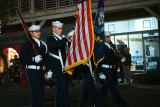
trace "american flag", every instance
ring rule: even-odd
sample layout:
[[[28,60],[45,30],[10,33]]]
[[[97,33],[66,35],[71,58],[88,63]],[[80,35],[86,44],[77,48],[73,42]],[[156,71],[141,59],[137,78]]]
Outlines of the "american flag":
[[[93,52],[94,40],[94,33],[92,21],[91,3],[91,0],[77,0],[79,1],[78,6],[78,15],[77,15],[75,31],[73,37],[70,48],[68,52],[65,66],[65,70],[67,73],[72,74],[72,73],[71,69],[81,64],[88,62]]]

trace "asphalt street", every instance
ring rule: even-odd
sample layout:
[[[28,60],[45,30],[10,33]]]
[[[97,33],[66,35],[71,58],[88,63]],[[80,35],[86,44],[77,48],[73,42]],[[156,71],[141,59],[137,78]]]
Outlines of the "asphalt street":
[[[159,89],[141,88],[125,85],[119,85],[118,88],[122,97],[123,97],[129,106],[130,107],[160,107],[160,91]],[[1,83],[0,88],[0,107],[28,107],[30,100],[31,94],[29,88],[30,87],[20,87],[16,85],[2,85]],[[73,86],[69,88],[71,99],[71,107],[77,107],[79,97],[83,86],[81,82],[80,84],[76,85]],[[54,107],[54,101],[56,89],[55,87],[49,88],[50,87],[46,87],[45,90],[44,107]],[[108,107],[116,107],[116,105],[113,100],[109,92],[106,98],[106,102],[108,103]],[[91,107],[91,101],[89,101],[88,106],[89,107]],[[97,88],[99,88],[99,85],[97,85]]]

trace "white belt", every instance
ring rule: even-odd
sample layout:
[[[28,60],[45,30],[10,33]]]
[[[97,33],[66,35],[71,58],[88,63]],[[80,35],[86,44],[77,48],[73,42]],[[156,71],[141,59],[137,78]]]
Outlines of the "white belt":
[[[31,69],[41,70],[40,69],[41,67],[40,66],[32,65],[26,65],[26,68]],[[47,67],[43,66],[43,70],[46,70],[46,68]]]
[[[105,68],[114,68],[114,65],[112,65],[102,64],[102,67]]]

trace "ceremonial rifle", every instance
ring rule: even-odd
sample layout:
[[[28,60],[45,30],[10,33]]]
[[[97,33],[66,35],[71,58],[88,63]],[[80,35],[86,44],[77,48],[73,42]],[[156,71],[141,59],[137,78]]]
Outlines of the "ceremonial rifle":
[[[27,39],[29,42],[31,44],[34,55],[38,55],[39,54],[36,48],[35,47],[34,43],[32,41],[32,37],[28,29],[28,27],[24,21],[18,10],[16,10],[16,12],[20,20],[22,25],[25,32],[26,38],[27,36]]]

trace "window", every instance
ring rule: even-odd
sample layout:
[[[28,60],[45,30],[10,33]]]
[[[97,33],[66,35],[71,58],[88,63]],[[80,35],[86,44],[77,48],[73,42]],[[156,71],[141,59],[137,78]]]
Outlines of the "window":
[[[105,25],[105,31],[109,31],[113,33],[113,34],[116,33],[120,33],[131,32],[140,31],[149,30],[153,30],[158,29],[158,20],[154,17],[150,17],[146,18],[142,18],[129,20],[116,21],[112,22],[106,22]]]

